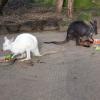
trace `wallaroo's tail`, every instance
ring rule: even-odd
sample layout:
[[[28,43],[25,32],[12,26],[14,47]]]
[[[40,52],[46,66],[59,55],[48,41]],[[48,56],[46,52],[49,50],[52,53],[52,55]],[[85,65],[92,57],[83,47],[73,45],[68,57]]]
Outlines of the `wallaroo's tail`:
[[[59,44],[63,44],[67,42],[66,38],[64,41],[57,41],[45,42],[43,43],[50,44],[51,43],[59,45]]]

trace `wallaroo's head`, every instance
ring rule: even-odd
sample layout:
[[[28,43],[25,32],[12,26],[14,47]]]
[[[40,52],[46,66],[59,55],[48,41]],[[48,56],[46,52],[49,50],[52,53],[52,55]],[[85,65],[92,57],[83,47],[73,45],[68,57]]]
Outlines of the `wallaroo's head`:
[[[96,19],[92,19],[94,20],[90,21],[90,23],[92,26],[95,34],[98,34],[97,29],[97,20]]]
[[[6,37],[4,37],[3,50],[10,50],[11,48],[11,44],[13,40],[13,39],[10,40]]]

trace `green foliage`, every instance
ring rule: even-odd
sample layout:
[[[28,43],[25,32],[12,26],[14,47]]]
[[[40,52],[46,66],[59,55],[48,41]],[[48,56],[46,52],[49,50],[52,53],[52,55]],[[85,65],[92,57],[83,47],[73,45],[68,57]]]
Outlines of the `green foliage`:
[[[11,60],[13,58],[13,54],[8,54],[6,55],[5,56],[6,61],[7,60]]]
[[[52,5],[50,6],[55,5],[55,0],[32,0],[33,3],[38,3],[48,5]]]
[[[67,0],[64,0],[63,5],[65,8],[67,4]]]
[[[95,2],[92,2],[93,5],[99,8],[100,8],[100,0],[95,0]]]
[[[92,5],[92,0],[75,0],[74,3],[75,8],[90,8],[93,4]]]
[[[44,0],[44,3],[50,5],[55,5],[55,0]]]
[[[82,14],[81,12],[77,18],[77,20],[81,20],[87,22],[91,21],[93,18],[92,19],[92,14],[90,13],[82,12]]]
[[[74,8],[79,9],[86,9],[94,7],[98,7],[96,6],[100,7],[100,0],[94,0],[96,2],[93,2],[93,0],[78,0],[74,0]],[[46,5],[49,6],[47,5],[51,6],[54,6],[55,5],[55,1],[57,0],[30,0],[34,3],[37,3]],[[64,0],[63,6],[66,7],[67,5],[67,0]]]
[[[74,0],[74,8],[79,9],[86,9],[94,7],[94,6],[97,7],[97,6],[100,7],[100,0],[95,0],[95,2],[92,1],[94,0]],[[67,0],[64,0],[64,2],[63,6],[66,7],[67,3]]]

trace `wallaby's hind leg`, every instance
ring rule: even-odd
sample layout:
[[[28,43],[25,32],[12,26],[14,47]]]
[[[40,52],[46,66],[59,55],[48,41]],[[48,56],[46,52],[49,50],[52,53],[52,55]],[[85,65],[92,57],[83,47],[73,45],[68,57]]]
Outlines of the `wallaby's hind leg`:
[[[68,34],[67,32],[66,41],[67,42],[69,42],[70,38],[69,32]]]
[[[30,60],[31,58],[31,54],[30,50],[26,50],[26,58],[19,61],[21,61]]]

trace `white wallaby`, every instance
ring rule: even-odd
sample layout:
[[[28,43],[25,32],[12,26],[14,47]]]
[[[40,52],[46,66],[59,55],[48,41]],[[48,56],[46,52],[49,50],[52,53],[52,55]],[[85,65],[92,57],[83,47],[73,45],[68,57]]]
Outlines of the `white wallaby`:
[[[6,37],[4,37],[3,50],[5,51],[6,50],[10,50],[14,55],[12,56],[16,56],[20,54],[23,55],[25,52],[26,54],[26,58],[21,61],[28,60],[32,59],[31,58],[31,52],[36,56],[41,56],[41,55],[38,48],[38,41],[36,37],[35,36],[28,33],[23,33],[19,35],[18,35],[14,41],[12,39],[10,40]]]

